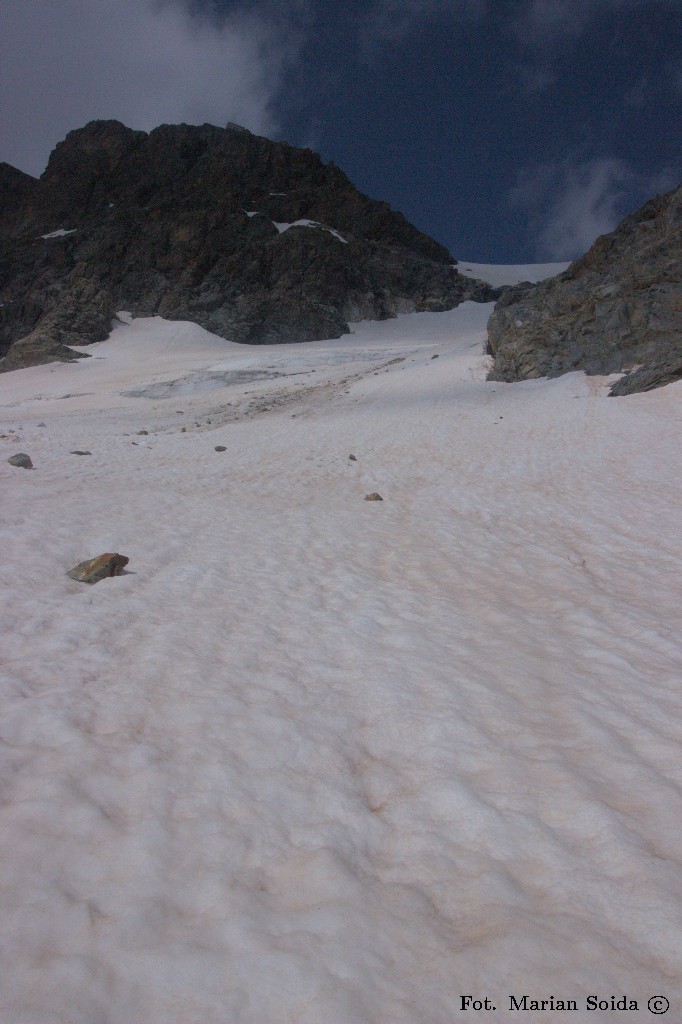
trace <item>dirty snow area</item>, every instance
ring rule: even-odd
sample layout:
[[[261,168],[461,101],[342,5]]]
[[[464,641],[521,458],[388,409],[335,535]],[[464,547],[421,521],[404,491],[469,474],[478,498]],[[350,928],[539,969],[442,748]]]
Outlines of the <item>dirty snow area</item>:
[[[481,1017],[461,1010],[461,996],[490,997],[489,1022],[564,1020],[563,1013],[509,1011],[509,996],[577,1000],[571,1022],[596,1021],[585,999],[629,996],[645,1016],[649,997],[665,995],[680,1020],[682,945],[680,540],[682,383],[627,398],[607,398],[609,380],[578,375],[514,384],[486,382],[485,325],[492,307],[467,303],[453,311],[357,325],[339,341],[253,348],[230,344],[193,325],[125,317],[86,360],[0,374],[0,536],[2,540],[0,814],[0,1021],[13,1024],[446,1024]],[[130,557],[125,574],[88,587],[64,575],[77,563],[107,550]],[[17,451],[31,455],[33,471],[7,465]]]

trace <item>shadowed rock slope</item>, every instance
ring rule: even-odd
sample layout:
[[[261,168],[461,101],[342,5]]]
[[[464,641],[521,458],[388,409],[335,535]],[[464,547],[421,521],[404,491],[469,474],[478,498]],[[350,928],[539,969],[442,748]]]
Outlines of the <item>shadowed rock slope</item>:
[[[613,396],[648,390],[682,378],[682,185],[670,193],[654,197],[638,211],[624,220],[613,233],[598,238],[590,250],[559,276],[534,286],[523,284],[504,292],[488,322],[488,350],[495,360],[489,379],[511,381],[557,375],[580,369],[591,375],[630,371],[610,389]]]
[[[351,320],[388,318],[401,312],[449,309],[468,298],[487,302],[500,293],[459,275],[447,250],[382,203],[363,196],[334,164],[324,164],[314,152],[271,141],[235,127],[164,125],[148,133],[130,130],[117,121],[97,121],[69,134],[55,149],[39,181],[3,163],[0,172],[0,371],[78,355],[65,346],[89,344],[107,337],[116,310],[193,321],[227,339],[254,344],[304,341],[344,335]],[[312,223],[285,228],[301,220]]]

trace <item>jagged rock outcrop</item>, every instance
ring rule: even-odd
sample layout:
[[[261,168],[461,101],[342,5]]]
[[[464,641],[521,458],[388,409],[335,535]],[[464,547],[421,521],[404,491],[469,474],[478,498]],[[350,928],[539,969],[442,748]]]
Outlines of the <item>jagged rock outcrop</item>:
[[[577,369],[592,375],[631,371],[613,386],[610,394],[621,395],[658,387],[682,377],[682,185],[670,193],[654,197],[637,212],[623,220],[613,233],[598,238],[590,250],[559,276],[536,285],[523,284],[507,290],[498,301],[488,324],[488,350],[495,360],[489,379],[507,381],[558,375]]]
[[[449,252],[386,205],[360,194],[341,170],[310,151],[271,141],[236,127],[164,125],[149,133],[130,130],[117,121],[97,121],[69,134],[55,149],[41,178],[36,180],[3,163],[0,172],[0,371],[76,355],[65,346],[86,344],[106,338],[116,310],[195,321],[223,338],[250,343],[292,342],[342,336],[351,320],[386,318],[408,310],[447,310],[467,298],[489,301],[497,295],[490,287],[458,275]]]

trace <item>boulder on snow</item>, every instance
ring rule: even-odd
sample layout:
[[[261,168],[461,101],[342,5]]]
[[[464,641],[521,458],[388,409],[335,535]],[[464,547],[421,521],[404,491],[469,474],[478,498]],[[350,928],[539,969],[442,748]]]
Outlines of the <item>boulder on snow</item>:
[[[364,501],[383,501],[382,496],[377,492],[373,492],[365,496]]]
[[[124,567],[128,564],[129,558],[118,553],[107,552],[93,558],[80,563],[65,574],[76,581],[93,584],[105,578],[121,575]]]
[[[24,453],[19,453],[12,456],[7,460],[10,465],[17,467],[28,469],[32,469],[33,467],[32,461],[28,455]]]

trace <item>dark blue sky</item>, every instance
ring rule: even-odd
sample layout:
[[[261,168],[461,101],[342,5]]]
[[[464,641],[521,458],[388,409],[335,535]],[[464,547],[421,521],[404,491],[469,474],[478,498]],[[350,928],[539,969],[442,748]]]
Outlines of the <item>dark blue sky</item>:
[[[53,145],[69,130],[94,117],[117,117],[133,127],[150,128],[163,121],[237,121],[263,134],[313,148],[342,167],[360,189],[401,209],[412,222],[447,245],[456,257],[487,263],[572,258],[652,194],[673,187],[681,178],[682,68],[682,4],[677,0],[353,0],[342,4],[318,0],[94,0],[84,5],[52,0],[49,17],[43,0],[26,0],[19,15],[13,0],[0,0],[2,119],[0,158],[38,175]],[[35,18],[39,12],[45,29],[36,43]]]

